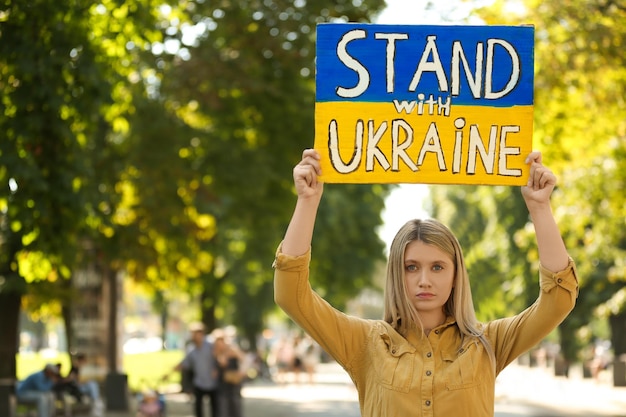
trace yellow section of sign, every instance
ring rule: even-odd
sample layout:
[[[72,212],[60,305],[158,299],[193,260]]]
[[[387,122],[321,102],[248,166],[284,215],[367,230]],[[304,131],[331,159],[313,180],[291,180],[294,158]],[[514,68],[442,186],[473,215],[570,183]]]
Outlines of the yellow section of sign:
[[[330,183],[416,183],[449,184],[524,185],[527,180],[529,167],[523,162],[532,149],[533,106],[495,107],[454,105],[450,102],[431,98],[427,99],[378,103],[350,102],[316,102],[315,147],[322,156],[322,181]]]

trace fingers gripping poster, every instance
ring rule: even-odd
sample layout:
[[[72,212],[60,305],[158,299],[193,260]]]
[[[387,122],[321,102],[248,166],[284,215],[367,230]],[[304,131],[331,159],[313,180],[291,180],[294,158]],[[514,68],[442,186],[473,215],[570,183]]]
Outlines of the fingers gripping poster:
[[[429,26],[339,23],[317,25],[315,148],[322,156],[323,181],[333,183],[410,183],[524,185],[529,174],[524,159],[532,149],[534,62],[534,28],[530,26]]]

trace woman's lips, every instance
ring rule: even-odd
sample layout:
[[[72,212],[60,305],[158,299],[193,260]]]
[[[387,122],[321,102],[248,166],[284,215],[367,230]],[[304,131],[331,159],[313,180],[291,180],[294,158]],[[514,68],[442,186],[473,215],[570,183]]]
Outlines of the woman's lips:
[[[434,297],[435,295],[432,293],[424,292],[423,293],[419,293],[415,296],[418,298],[423,299],[429,299]]]

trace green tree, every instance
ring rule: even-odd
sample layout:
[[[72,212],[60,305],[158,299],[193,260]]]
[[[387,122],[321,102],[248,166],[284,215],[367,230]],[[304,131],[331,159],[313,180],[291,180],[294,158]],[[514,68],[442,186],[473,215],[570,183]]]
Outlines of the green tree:
[[[579,298],[580,306],[571,320],[577,325],[569,327],[572,333],[589,323],[589,317],[596,315],[609,320],[613,350],[616,356],[626,353],[626,339],[622,330],[625,323],[626,307],[623,294],[626,290],[626,233],[624,229],[626,209],[623,192],[626,182],[626,148],[623,140],[612,140],[608,145],[613,147],[607,154],[599,155],[586,162],[587,166],[570,169],[563,188],[576,192],[563,192],[560,196],[564,206],[562,216],[565,224],[568,224],[567,242],[574,258],[588,260],[579,264],[578,268],[581,276],[582,286]],[[592,340],[579,340],[578,345]]]
[[[125,115],[133,108],[127,86],[132,54],[128,48],[129,42],[142,46],[146,38],[159,32],[150,32],[151,10],[148,2],[105,2],[98,4],[86,1],[56,2],[41,0],[26,2],[11,2],[0,9],[0,84],[3,90],[0,115],[0,126],[4,136],[0,144],[0,180],[4,185],[0,198],[2,255],[0,261],[0,307],[3,318],[0,328],[5,337],[0,349],[0,377],[15,377],[15,356],[17,345],[17,318],[24,295],[32,294],[37,287],[27,283],[39,283],[39,287],[50,288],[47,283],[59,282],[61,288],[84,259],[86,242],[95,246],[102,255],[103,241],[111,241],[111,213],[115,211],[119,200],[115,184],[120,174],[120,143],[127,126]],[[59,292],[47,291],[46,301],[58,296]]]
[[[527,250],[532,250],[532,245],[520,249],[519,230],[523,230],[528,221],[528,212],[518,187],[488,186],[435,186],[431,188],[432,202],[432,214],[450,227],[457,236],[464,251],[466,263],[472,284],[472,293],[478,316],[481,320],[490,320],[517,313],[528,306],[536,299],[538,292],[537,278],[538,269],[536,265],[529,264]]]
[[[27,4],[12,3],[0,12],[2,110],[0,122],[7,139],[0,144],[0,177],[6,188],[0,196],[2,243],[0,306],[3,314],[2,333],[12,335],[0,352],[0,377],[14,377],[17,340],[17,315],[24,296],[32,297],[36,281],[42,289],[57,281],[61,290],[68,289],[73,274],[91,264],[108,281],[122,273],[152,286],[162,309],[167,302],[166,290],[173,286],[200,295],[203,315],[210,326],[235,321],[253,344],[266,312],[273,309],[271,259],[287,223],[295,199],[290,174],[303,149],[312,144],[314,101],[314,24],[335,19],[366,21],[383,5],[382,1],[358,4],[343,0],[307,5],[297,2],[184,2],[169,6],[147,0],[57,3],[41,0]],[[382,244],[374,234],[387,190],[386,186],[329,187],[325,205],[327,229],[320,227],[319,250],[319,283],[339,305],[369,282],[371,265],[382,255]],[[160,47],[169,46],[179,41],[174,53],[158,53]],[[192,28],[200,34],[188,41],[182,28]],[[49,302],[62,293],[46,291]],[[114,366],[115,352],[111,351],[109,367]]]
[[[84,12],[84,8],[40,2],[14,2],[1,11],[0,44],[0,81],[3,91],[0,125],[4,135],[0,145],[0,178],[4,185],[0,200],[2,208],[2,234],[0,304],[4,316],[0,329],[7,338],[0,349],[0,377],[15,376],[15,350],[17,346],[17,319],[22,298],[26,291],[26,280],[60,280],[68,277],[69,271],[64,267],[72,262],[78,243],[76,239],[86,208],[83,178],[90,176],[91,170],[85,147],[89,137],[97,132],[97,125],[92,122],[100,118],[100,108],[109,102],[108,83],[101,78],[102,70],[92,59],[96,53],[87,40],[88,22],[76,16]],[[21,266],[30,262],[39,266],[26,276]]]
[[[623,189],[624,177],[619,158],[623,158],[626,129],[626,70],[622,49],[626,36],[626,8],[622,2],[607,0],[580,0],[563,3],[526,0],[513,13],[505,1],[499,1],[479,13],[487,22],[517,24],[532,22],[536,29],[535,60],[535,148],[542,150],[562,182],[553,200],[567,244],[578,265],[581,278],[581,289],[577,307],[561,326],[562,347],[567,360],[576,361],[581,340],[576,339],[576,331],[587,324],[596,307],[611,299],[611,314],[623,318],[624,302],[613,296],[626,280],[623,266],[624,252],[624,193],[614,191]],[[613,336],[620,333],[621,325],[612,330]],[[618,347],[614,353],[622,353]]]
[[[203,321],[211,328],[231,317],[252,343],[262,327],[264,315],[273,309],[271,260],[287,224],[294,200],[291,172],[303,149],[312,145],[315,95],[314,84],[315,24],[336,19],[367,22],[382,5],[382,1],[358,4],[348,1],[307,3],[303,2],[219,1],[215,2],[188,2],[184,10],[172,10],[165,17],[167,23],[165,45],[179,45],[174,54],[163,53],[155,58],[160,68],[157,97],[170,112],[180,118],[192,132],[177,139],[188,156],[191,169],[186,186],[197,210],[216,219],[215,236],[196,248],[211,253],[210,269],[190,282],[200,295]],[[335,277],[354,280],[349,284],[339,284],[345,292],[335,296],[340,303],[371,279],[368,266],[382,253],[383,245],[374,234],[364,235],[358,230],[373,230],[380,222],[380,212],[387,187],[346,187],[328,191],[329,219],[336,232],[321,235],[317,253],[320,258],[331,259],[317,275],[329,278],[319,284],[329,287],[339,285]],[[329,243],[339,232],[345,241],[340,245]],[[365,249],[348,257],[349,249],[360,246]],[[370,204],[354,213],[355,205],[365,201]],[[196,37],[185,36],[195,31]]]

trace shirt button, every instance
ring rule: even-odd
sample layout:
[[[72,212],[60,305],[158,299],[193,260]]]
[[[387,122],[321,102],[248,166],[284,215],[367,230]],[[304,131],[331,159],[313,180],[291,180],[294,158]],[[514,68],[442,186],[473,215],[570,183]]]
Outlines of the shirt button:
[[[429,376],[433,373],[431,371],[427,371],[426,374],[428,376]]]
[[[432,354],[431,352],[428,352],[426,356],[429,358],[433,355]]]
[[[435,334],[439,334],[441,332],[439,330],[435,330]]]
[[[430,406],[431,402],[430,400],[426,400],[425,403],[426,406]]]
[[[558,283],[562,283],[563,280],[560,278],[558,278],[557,281]]]

